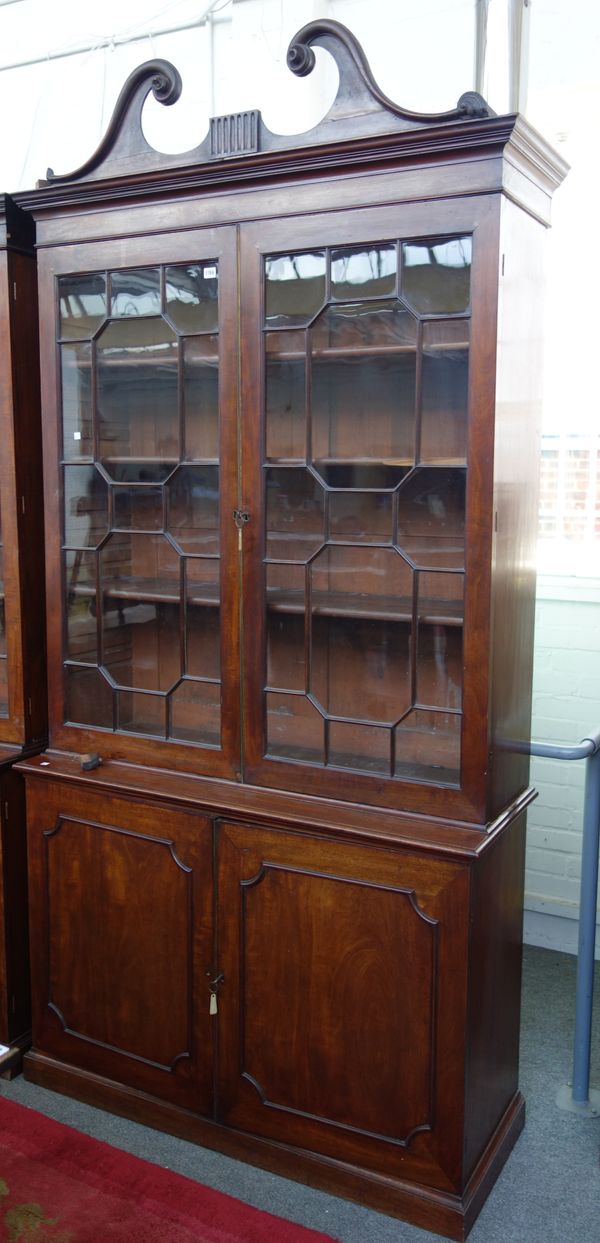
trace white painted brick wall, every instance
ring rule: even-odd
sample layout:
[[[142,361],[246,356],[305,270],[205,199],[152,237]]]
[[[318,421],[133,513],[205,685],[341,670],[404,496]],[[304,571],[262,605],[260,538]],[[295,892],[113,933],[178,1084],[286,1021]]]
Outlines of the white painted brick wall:
[[[574,746],[600,725],[600,581],[546,577],[539,581],[537,604],[532,735],[535,740]],[[574,947],[574,929],[562,921],[578,919],[585,767],[585,761],[555,761],[537,757],[532,760],[531,778],[540,795],[529,811],[526,868],[525,926],[526,938],[536,943],[551,943],[566,949]]]

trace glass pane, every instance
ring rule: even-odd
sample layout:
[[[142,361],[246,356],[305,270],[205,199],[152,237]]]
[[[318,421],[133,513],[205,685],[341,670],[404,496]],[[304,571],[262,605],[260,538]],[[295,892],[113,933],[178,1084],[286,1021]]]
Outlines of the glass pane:
[[[267,731],[267,750],[270,755],[316,763],[322,765],[324,761],[324,722],[321,715],[309,700],[301,695],[288,695],[269,692],[266,697]]]
[[[221,698],[220,686],[186,679],[169,695],[170,726],[169,734],[173,739],[216,747],[220,746],[221,726],[220,722],[221,714],[220,704]]]
[[[345,492],[332,492],[329,499],[329,528],[331,540],[347,541],[355,543],[392,543],[393,499],[390,493],[347,491]]]
[[[304,691],[306,679],[305,644],[305,567],[293,565],[267,565],[267,685],[273,688]]]
[[[166,738],[166,700],[165,696],[119,691],[117,695],[117,728],[122,731],[149,735],[162,738]]]
[[[462,648],[463,574],[419,573],[418,577],[418,610],[416,698],[419,704],[437,708],[460,709],[462,701]]]
[[[394,550],[332,546],[323,551],[311,565],[311,637],[310,690],[325,712],[341,717],[393,723],[411,706],[411,660],[410,643],[412,608],[412,570]]]
[[[391,737],[389,729],[347,723],[331,722],[329,728],[329,764],[355,770],[378,773],[389,777],[391,773]]]
[[[113,525],[115,529],[122,529],[144,531],[160,531],[163,526],[163,493],[160,487],[137,486],[132,488],[113,486]]]
[[[394,293],[396,288],[396,277],[397,265],[396,246],[393,244],[388,246],[334,249],[331,253],[331,279],[332,297],[339,300],[357,297],[374,297]]]
[[[106,278],[101,272],[87,275],[61,277],[58,282],[60,321],[60,336],[64,339],[89,339],[97,330],[107,315]]]
[[[109,729],[113,729],[113,692],[109,684],[97,669],[84,668],[75,666],[66,666],[65,671],[66,710],[65,717],[67,722]]]
[[[392,724],[410,707],[411,695],[410,623],[349,615],[323,616],[318,614],[313,618],[311,630],[311,651],[310,690],[324,712],[332,715],[375,722]]]
[[[70,547],[89,548],[97,547],[108,531],[108,484],[95,466],[91,465],[64,466],[64,494],[65,544]]]
[[[124,481],[158,482],[166,477],[179,457],[179,424],[177,342],[174,332],[161,318],[119,320],[109,325],[100,335],[97,346],[99,454],[111,478]]]
[[[216,260],[198,265],[183,265],[167,268],[165,276],[165,294],[166,310],[175,327],[183,333],[215,332],[218,328],[218,270]]]
[[[217,459],[219,455],[218,400],[218,338],[210,336],[186,339],[182,344],[184,352],[183,394],[185,429],[185,456],[189,459]]]
[[[318,613],[387,617],[404,619],[412,617],[412,590],[413,570],[395,550],[386,548],[333,545],[323,549],[311,563],[310,572],[312,611]]]
[[[68,659],[89,664],[96,664],[98,659],[96,606],[96,553],[87,551],[78,550],[65,552],[65,580],[67,603],[66,655]]]
[[[417,344],[417,321],[414,315],[397,301],[393,299],[379,302],[354,302],[327,307],[311,327],[310,338],[313,356],[330,358],[342,351],[344,355],[349,352],[360,351],[361,357],[367,352],[379,357],[388,353],[395,355],[405,353],[412,354]]]
[[[219,548],[219,466],[181,466],[171,478],[168,485],[168,530],[184,552],[217,556]]]
[[[193,677],[218,679],[220,675],[220,613],[219,604],[220,590],[219,575],[220,567],[218,561],[192,558],[185,558],[186,587],[186,673]]]
[[[6,628],[5,605],[5,596],[3,548],[0,543],[0,656],[6,656]]]
[[[466,463],[467,443],[468,388],[468,322],[463,320],[426,322],[423,327],[422,397],[420,460],[425,463],[462,464]]]
[[[324,543],[325,495],[322,486],[309,471],[303,468],[291,468],[283,469],[269,468],[266,472],[266,505],[267,555],[272,558],[300,561],[306,560]]]
[[[111,598],[125,601],[129,598],[154,600],[161,599],[177,603],[180,593],[180,557],[169,541],[162,535],[130,533],[118,533],[110,535],[100,552],[100,569],[101,589]]]
[[[402,295],[412,308],[421,314],[434,313],[461,313],[468,309],[470,301],[470,271],[472,246],[470,237],[428,242],[412,242],[403,244],[403,262]]]
[[[161,309],[160,288],[160,274],[158,268],[147,268],[128,271],[119,271],[111,273],[111,314],[113,318],[143,316],[160,314]]]
[[[311,332],[312,366],[312,459],[325,481],[333,487],[394,488],[415,461],[416,325],[414,318],[395,304],[368,304],[341,307],[325,312]]]
[[[265,341],[266,351],[265,401],[266,417],[266,455],[268,459],[305,459],[306,449],[306,397],[305,360],[306,338],[304,332],[266,333]]]
[[[177,681],[181,674],[179,607],[174,604],[114,595],[108,592],[103,595],[102,623],[103,665],[114,682],[120,687],[167,691]]]
[[[324,304],[326,286],[326,257],[323,251],[267,257],[265,261],[265,313],[267,326],[288,326],[306,324]]]
[[[465,471],[458,469],[431,469],[416,469],[399,490],[398,545],[416,565],[426,568],[464,568]]]
[[[462,716],[454,714],[414,709],[397,727],[395,733],[396,759],[395,776],[444,784],[458,784],[460,777],[460,745]]]
[[[65,459],[72,460],[93,455],[93,428],[91,379],[92,371],[92,348],[90,343],[62,345],[61,351],[63,441],[63,453]]]
[[[8,695],[7,660],[4,656],[0,658],[0,715],[5,717],[8,713]]]

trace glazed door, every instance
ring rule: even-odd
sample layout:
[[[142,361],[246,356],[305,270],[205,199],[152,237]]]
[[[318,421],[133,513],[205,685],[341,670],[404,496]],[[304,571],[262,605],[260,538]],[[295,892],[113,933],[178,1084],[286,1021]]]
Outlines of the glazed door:
[[[460,1177],[462,1145],[462,1103],[468,914],[468,877],[465,867],[414,855],[324,841],[297,834],[221,824],[217,845],[219,932],[218,966],[224,977],[219,999],[219,1117],[231,1126],[383,1172],[406,1175],[451,1190]]]
[[[239,770],[238,551],[233,512],[237,507],[237,373],[230,363],[237,351],[235,233],[231,230],[207,230],[43,253],[43,300],[54,305],[56,316],[43,316],[43,355],[47,373],[56,380],[57,409],[45,412],[49,557],[50,667],[55,745],[143,762],[152,753],[152,763],[228,776]]]
[[[482,457],[482,446],[493,431],[493,375],[470,365],[493,337],[493,308],[484,306],[487,207],[392,209],[283,222],[267,230],[247,230],[243,236],[242,286],[247,509],[252,513],[245,533],[247,772],[256,782],[443,812],[472,810],[480,778],[474,760],[485,739],[486,677],[478,648],[489,621],[484,587],[490,535],[478,496],[492,459]]]

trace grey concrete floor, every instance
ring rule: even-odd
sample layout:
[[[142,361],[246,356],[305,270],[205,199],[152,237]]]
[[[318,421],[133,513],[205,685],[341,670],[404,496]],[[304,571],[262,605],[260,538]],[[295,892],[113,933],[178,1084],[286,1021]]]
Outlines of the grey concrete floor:
[[[570,1078],[575,987],[575,960],[572,956],[526,947],[524,962],[523,1008],[521,1054],[521,1086],[527,1101],[527,1125],[471,1232],[470,1243],[600,1243],[600,1118],[581,1118],[558,1110],[555,1103],[556,1090]],[[283,1217],[328,1233],[342,1243],[434,1243],[440,1237],[376,1213],[73,1101],[30,1084],[21,1077],[11,1082],[0,1081],[0,1093],[109,1143]],[[598,971],[592,1074],[592,1086],[600,1089],[600,975]]]

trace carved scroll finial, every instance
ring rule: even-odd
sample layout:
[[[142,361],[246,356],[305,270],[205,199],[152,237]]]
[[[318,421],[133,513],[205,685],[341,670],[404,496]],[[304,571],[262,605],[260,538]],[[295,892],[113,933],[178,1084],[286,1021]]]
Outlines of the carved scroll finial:
[[[55,175],[52,169],[47,170],[47,181],[56,183],[82,177],[96,170],[106,163],[128,161],[132,166],[146,156],[155,157],[155,153],[144,138],[141,121],[143,108],[148,95],[152,92],[156,100],[167,107],[179,100],[182,87],[181,78],[176,68],[167,60],[155,59],[143,63],[129,75],[119,95],[107,130],[100,144],[88,161],[74,173]]]
[[[387,97],[381,90],[375,80],[363,50],[353,34],[342,24],[332,20],[318,20],[307,24],[296,34],[290,43],[287,54],[287,66],[296,76],[303,77],[311,73],[315,65],[314,45],[325,48],[335,60],[339,73],[339,85],[336,99],[328,115],[327,120],[342,116],[344,112],[367,113],[384,110],[410,123],[427,124],[457,120],[466,117],[489,117],[495,115],[482,97],[473,91],[461,95],[455,110],[434,114],[415,113],[402,108]]]

